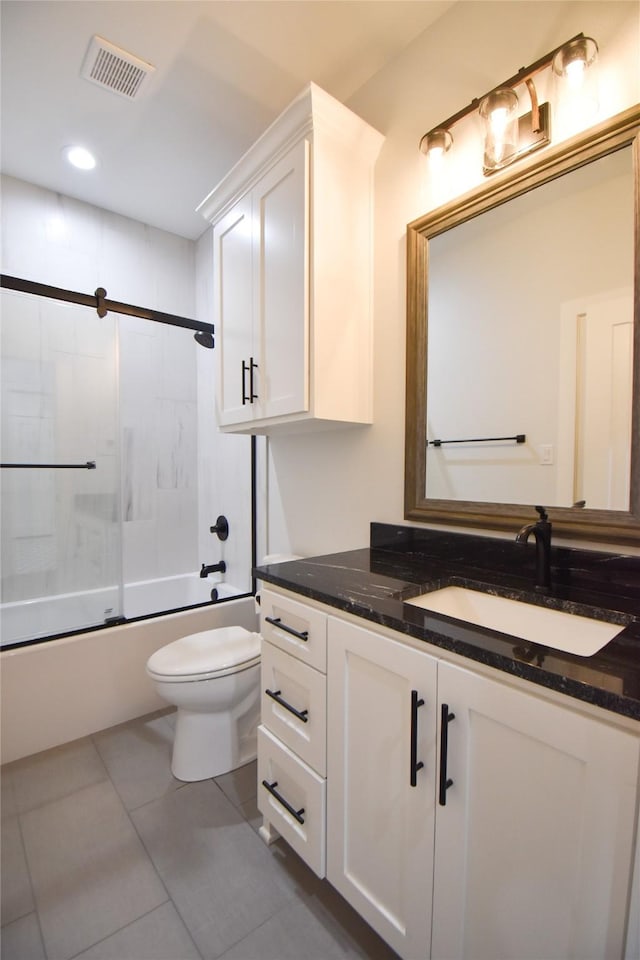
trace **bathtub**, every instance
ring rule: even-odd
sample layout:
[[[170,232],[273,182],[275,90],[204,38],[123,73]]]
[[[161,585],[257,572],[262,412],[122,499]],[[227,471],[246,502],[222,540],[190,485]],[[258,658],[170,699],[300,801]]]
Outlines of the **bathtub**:
[[[89,628],[120,616],[120,590],[116,585],[98,590],[77,592],[2,604],[0,608],[0,646],[5,647],[11,644]],[[212,579],[202,579],[197,572],[131,583],[123,586],[123,617],[130,619],[210,602],[212,590],[216,590],[218,600],[240,595],[246,591]]]
[[[1,733],[1,758],[4,763],[65,743],[165,707],[145,672],[146,661],[156,650],[182,636],[219,626],[240,625],[252,631],[259,629],[254,597],[244,597],[86,632],[0,651]],[[222,594],[222,585],[200,579],[197,574],[189,577],[205,602],[214,584]],[[163,598],[169,598],[175,585],[160,581]],[[133,584],[141,596],[152,588],[147,584]]]

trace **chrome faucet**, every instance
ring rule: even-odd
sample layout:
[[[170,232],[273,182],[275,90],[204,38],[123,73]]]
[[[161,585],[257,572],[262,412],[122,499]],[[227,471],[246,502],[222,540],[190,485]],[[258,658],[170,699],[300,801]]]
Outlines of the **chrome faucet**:
[[[220,561],[219,563],[208,565],[202,564],[200,572],[200,578],[207,578],[210,573],[220,572],[225,573],[226,569],[226,565],[225,561]]]
[[[551,523],[548,518],[545,508],[541,506],[534,507],[539,515],[539,519],[522,527],[516,535],[516,543],[526,543],[530,535],[534,535],[536,543],[536,578],[535,589],[542,592],[546,592],[550,590],[551,583],[550,566],[551,538]]]

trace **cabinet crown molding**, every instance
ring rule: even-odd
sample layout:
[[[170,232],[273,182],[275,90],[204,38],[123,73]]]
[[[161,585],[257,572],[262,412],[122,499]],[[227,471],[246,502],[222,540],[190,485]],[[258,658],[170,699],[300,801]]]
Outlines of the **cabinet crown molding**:
[[[358,153],[373,166],[385,137],[343,104],[311,81],[295,99],[273,122],[199,205],[195,210],[211,223],[215,223],[259,180],[266,170],[286,154],[291,147],[302,139],[307,137],[311,142],[319,136],[338,141],[352,152]]]

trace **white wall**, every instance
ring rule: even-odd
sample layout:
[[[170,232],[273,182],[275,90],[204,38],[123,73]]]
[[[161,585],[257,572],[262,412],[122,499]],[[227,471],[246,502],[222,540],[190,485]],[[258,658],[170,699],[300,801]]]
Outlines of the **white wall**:
[[[419,137],[478,96],[579,32],[596,37],[601,51],[601,116],[614,114],[640,101],[639,6],[631,2],[552,2],[524,0],[520,2],[459,2],[356,94],[347,104],[386,136],[376,169],[375,246],[375,405],[373,426],[314,436],[276,437],[269,440],[269,550],[314,555],[368,545],[370,520],[398,522],[403,520],[405,339],[405,225],[445,198],[428,196],[424,160],[418,151]],[[456,190],[470,188],[482,180],[481,163],[465,167],[465,182],[457,181]]]
[[[194,242],[9,176],[2,176],[2,273],[91,294],[99,285],[106,288],[108,298],[188,317],[195,315]]]

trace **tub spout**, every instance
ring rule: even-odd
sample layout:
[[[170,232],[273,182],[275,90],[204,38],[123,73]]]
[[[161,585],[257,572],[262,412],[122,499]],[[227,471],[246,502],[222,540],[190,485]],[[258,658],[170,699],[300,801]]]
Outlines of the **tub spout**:
[[[220,562],[213,564],[208,565],[202,564],[200,572],[200,578],[207,578],[210,573],[220,572],[221,573],[225,573],[226,569],[226,565],[225,561],[220,561]]]

